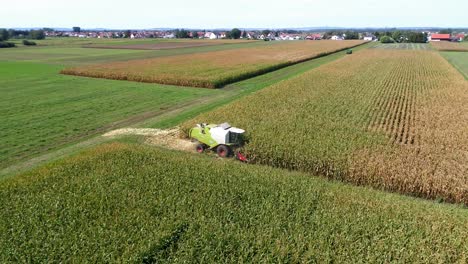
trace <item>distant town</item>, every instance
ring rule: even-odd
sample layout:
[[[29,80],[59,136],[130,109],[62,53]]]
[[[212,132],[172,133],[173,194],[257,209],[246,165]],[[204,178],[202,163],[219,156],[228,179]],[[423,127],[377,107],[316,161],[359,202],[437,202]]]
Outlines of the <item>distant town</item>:
[[[457,42],[468,41],[468,29],[411,29],[407,28],[379,29],[326,29],[308,30],[286,29],[266,29],[256,30],[235,28],[231,30],[197,30],[175,29],[130,30],[85,29],[78,27],[74,27],[69,29],[39,28],[29,29],[0,29],[0,48],[8,48],[15,47],[17,43],[6,41],[9,40],[21,40],[23,45],[37,45],[33,40],[39,40],[47,38],[78,38],[111,39],[123,38],[130,39],[149,39],[153,38],[166,39],[206,39],[210,40],[223,39],[239,39],[273,41],[316,40],[332,40],[336,41],[351,40],[379,41],[382,43],[426,43],[432,41]]]
[[[65,37],[88,38],[128,38],[132,39],[153,38],[163,38],[168,39],[183,38],[206,39],[226,39],[230,38],[256,40],[276,41],[287,40],[317,40],[328,39],[332,40],[361,39],[369,41],[378,41],[381,37],[386,36],[392,37],[396,41],[404,40],[405,32],[419,33],[424,35],[424,41],[464,41],[468,33],[464,30],[456,30],[446,29],[435,31],[426,30],[422,31],[393,29],[389,29],[385,31],[332,30],[316,32],[297,30],[250,30],[234,29],[231,31],[209,30],[186,30],[182,29],[162,30],[83,30],[77,26],[72,29],[67,31],[53,30],[45,30],[45,36],[50,37]],[[233,32],[238,30],[238,36]]]

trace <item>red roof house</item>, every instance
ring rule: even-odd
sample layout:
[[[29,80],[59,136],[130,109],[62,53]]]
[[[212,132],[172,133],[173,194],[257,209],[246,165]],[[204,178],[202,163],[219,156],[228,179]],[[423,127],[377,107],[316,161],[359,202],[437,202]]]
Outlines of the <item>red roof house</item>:
[[[449,34],[432,34],[431,37],[431,41],[450,41],[451,39],[451,35]]]

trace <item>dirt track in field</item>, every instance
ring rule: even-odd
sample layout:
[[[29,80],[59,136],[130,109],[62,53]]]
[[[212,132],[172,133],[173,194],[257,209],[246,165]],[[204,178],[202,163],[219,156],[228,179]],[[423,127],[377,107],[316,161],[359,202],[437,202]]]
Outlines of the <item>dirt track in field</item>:
[[[185,151],[189,152],[193,152],[195,148],[195,144],[189,140],[182,138],[179,128],[175,128],[166,130],[147,128],[123,128],[121,129],[114,130],[102,135],[105,137],[112,137],[130,135],[137,135],[146,136],[145,143],[150,145],[159,146],[171,149]]]

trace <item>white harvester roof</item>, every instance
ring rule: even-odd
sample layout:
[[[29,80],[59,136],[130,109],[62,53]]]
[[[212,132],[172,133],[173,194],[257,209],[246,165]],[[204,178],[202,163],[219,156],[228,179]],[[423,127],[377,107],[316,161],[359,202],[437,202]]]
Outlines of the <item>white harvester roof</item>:
[[[225,130],[227,130],[234,133],[238,133],[241,134],[245,132],[245,130],[238,128],[234,127],[230,127],[232,126],[228,123],[227,122],[220,124],[216,127],[219,127]]]

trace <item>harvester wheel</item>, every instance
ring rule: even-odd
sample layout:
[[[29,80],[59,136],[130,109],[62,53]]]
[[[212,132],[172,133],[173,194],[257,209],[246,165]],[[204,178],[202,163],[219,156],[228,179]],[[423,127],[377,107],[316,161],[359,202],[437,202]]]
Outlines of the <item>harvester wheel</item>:
[[[219,145],[217,148],[217,155],[220,157],[225,158],[230,156],[231,154],[231,150],[228,146],[224,145]]]
[[[205,151],[205,146],[202,144],[197,144],[195,148],[196,152],[199,153],[203,153],[204,149]]]

